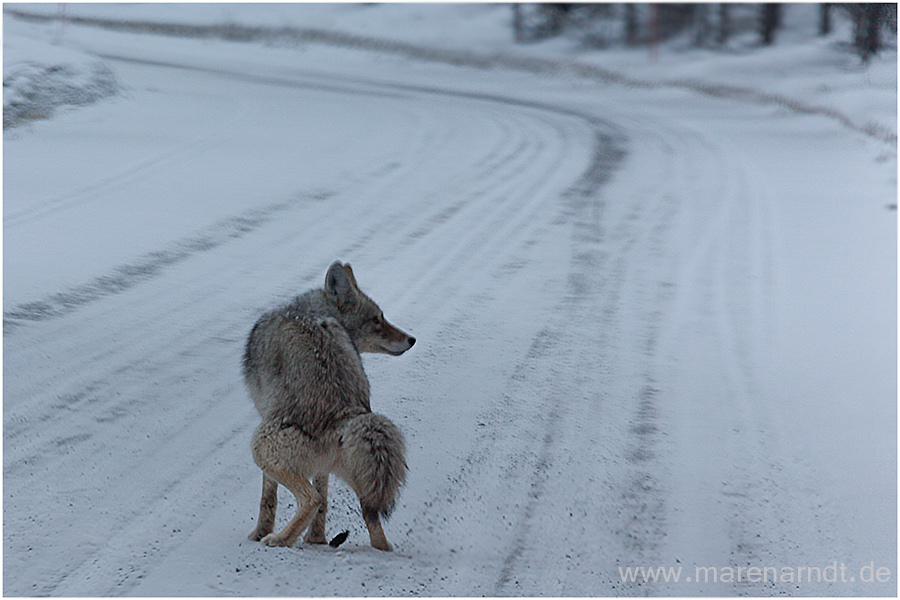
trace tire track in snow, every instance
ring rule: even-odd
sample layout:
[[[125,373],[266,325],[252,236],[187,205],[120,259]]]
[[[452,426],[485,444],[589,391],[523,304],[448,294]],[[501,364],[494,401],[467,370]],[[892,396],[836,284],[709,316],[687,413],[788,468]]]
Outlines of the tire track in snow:
[[[587,310],[599,327],[584,334],[598,337],[597,356],[584,367],[614,369],[614,374],[594,379],[591,388],[605,391],[599,404],[608,422],[630,423],[624,438],[616,431],[605,443],[615,454],[604,456],[611,489],[620,490],[620,497],[608,499],[609,510],[583,515],[585,526],[574,524],[563,534],[541,522],[532,537],[535,546],[513,557],[529,567],[518,572],[521,582],[505,576],[496,594],[522,593],[537,589],[563,597],[601,584],[616,594],[647,595],[673,592],[661,585],[641,582],[623,583],[616,572],[603,572],[602,563],[623,566],[669,564],[671,553],[704,544],[669,545],[668,538],[682,527],[683,495],[674,493],[672,477],[667,473],[676,445],[686,441],[671,424],[677,390],[670,389],[667,368],[672,322],[684,318],[683,283],[691,283],[678,275],[696,259],[673,250],[691,247],[679,244],[680,236],[688,235],[703,249],[705,240],[718,231],[718,216],[742,187],[734,172],[739,163],[729,162],[730,154],[701,137],[652,120],[652,131],[645,122],[625,124],[636,137],[650,139],[660,150],[660,160],[643,163],[657,165],[643,192],[635,193],[633,198],[616,198],[619,207],[603,204],[605,227],[594,236],[601,242],[593,251],[589,244],[581,247],[581,260],[593,266],[576,289],[601,301]],[[711,528],[738,565],[739,561],[766,555],[753,532],[755,523],[766,520],[777,523],[778,515],[761,518],[760,506],[750,501],[753,495],[730,488],[712,500],[734,506],[734,511],[718,522],[716,513],[707,513],[707,521],[695,527],[698,533]],[[584,433],[580,423],[599,403],[593,399],[568,408],[559,426],[564,435],[581,432],[582,438],[567,437],[570,460],[583,461],[599,450]],[[585,491],[559,479],[555,487],[572,486],[569,494],[552,493],[546,505],[558,504],[557,516],[576,515],[581,506],[598,506],[595,495],[587,491],[597,482],[587,480]],[[548,548],[568,548],[565,557],[553,557]],[[727,213],[735,224],[742,222],[737,211]],[[684,219],[685,215],[706,215],[702,220]],[[703,178],[701,168],[717,175]],[[597,536],[613,534],[598,545]],[[585,504],[578,504],[577,497],[584,496]]]
[[[675,304],[681,282],[678,273],[685,259],[671,242],[679,232],[681,214],[705,214],[697,203],[721,197],[722,177],[706,178],[698,172],[709,158],[705,151],[698,153],[698,145],[689,133],[663,126],[653,131],[650,138],[662,148],[668,164],[658,186],[648,195],[648,201],[638,204],[635,211],[620,222],[619,245],[623,250],[614,267],[619,273],[619,288],[604,309],[605,320],[627,323],[623,327],[638,334],[624,348],[631,364],[621,366],[635,375],[627,413],[630,425],[620,477],[624,478],[622,501],[624,509],[615,532],[627,558],[616,562],[620,566],[668,564],[664,556],[666,539],[677,525],[678,499],[672,496],[672,483],[664,465],[670,458],[668,411],[672,393],[661,374],[660,334],[674,318]],[[629,585],[610,573],[610,580],[634,595],[653,595],[663,592],[657,583],[638,581]],[[701,181],[714,189],[694,189]],[[703,220],[704,232],[710,231],[709,218]],[[716,172],[725,173],[722,163]],[[711,153],[714,163],[721,159]],[[702,233],[694,232],[702,241]]]
[[[808,482],[808,475],[786,461],[784,451],[778,447],[779,428],[770,426],[776,420],[764,377],[764,358],[777,324],[768,301],[774,285],[773,272],[778,259],[773,255],[772,198],[766,187],[766,175],[755,171],[743,154],[729,139],[703,139],[709,152],[731,157],[726,164],[729,185],[709,237],[696,259],[702,261],[702,275],[697,272],[698,290],[704,291],[703,302],[710,315],[721,363],[725,391],[722,404],[727,407],[732,431],[724,450],[741,469],[722,475],[722,494],[729,538],[728,563],[732,568],[790,563],[801,549],[796,540],[812,538],[815,547],[840,548],[848,545],[835,534],[839,527],[820,527],[813,536],[808,530],[808,521],[838,523],[839,517],[829,512],[815,485]],[[744,580],[725,588],[738,595],[760,595],[778,593],[810,593],[811,587],[785,585],[770,581],[754,583]],[[812,517],[798,512],[798,504],[808,501]],[[798,500],[795,488],[805,485],[804,500]]]
[[[58,211],[87,203],[105,191],[133,183],[146,173],[166,167],[179,160],[205,150],[214,145],[223,133],[228,131],[245,118],[246,114],[242,113],[190,142],[169,149],[165,152],[132,165],[113,175],[101,178],[98,182],[33,204],[21,210],[3,213],[3,226],[10,229],[35,221]]]
[[[641,544],[622,566],[651,565],[681,567],[692,576],[695,565],[727,565],[733,568],[791,562],[791,545],[804,521],[791,504],[789,465],[779,463],[779,453],[766,431],[772,431],[769,401],[760,388],[760,362],[772,320],[764,304],[771,285],[771,210],[767,194],[759,188],[766,178],[752,169],[732,143],[684,127],[657,123],[652,131],[642,122],[628,127],[635,138],[649,138],[676,151],[672,177],[665,177],[657,210],[634,213],[620,222],[645,219],[644,237],[635,243],[619,240],[631,255],[624,263],[632,269],[624,287],[607,310],[628,328],[643,332],[645,359],[633,361],[646,367],[646,386],[636,396],[630,452],[636,492],[631,513],[636,515],[648,500],[646,515],[621,529]],[[632,588],[617,586],[630,594],[768,594],[786,589],[743,583],[710,586],[640,582]],[[655,308],[630,322],[628,305]],[[640,490],[642,472],[650,477],[648,490]],[[720,366],[703,372],[689,370],[701,364]],[[821,542],[828,547],[837,547],[826,531]],[[637,298],[657,295],[654,303],[638,303]],[[652,508],[661,493],[663,502]]]
[[[523,580],[514,591],[520,594],[542,581],[554,581],[554,570],[570,577],[589,578],[580,585],[559,582],[552,592],[562,596],[602,581],[616,590],[616,580],[608,580],[598,565],[613,557],[640,560],[648,555],[664,532],[665,493],[652,469],[653,447],[658,432],[652,375],[641,366],[653,352],[651,334],[659,315],[644,315],[638,322],[623,326],[630,304],[643,305],[623,295],[641,279],[642,254],[667,227],[669,212],[664,208],[674,204],[667,196],[673,173],[671,152],[655,163],[657,169],[647,175],[643,188],[626,198],[593,200],[590,194],[572,194],[571,206],[577,243],[569,279],[569,319],[598,325],[578,335],[586,337],[577,371],[581,378],[581,393],[572,395],[575,404],[567,409],[568,420],[562,426],[567,433],[568,460],[574,460],[584,471],[604,478],[607,486],[589,476],[574,485],[573,495],[607,495],[605,504],[618,515],[592,514],[584,520],[589,523],[598,521],[594,527],[582,526],[576,541],[569,539],[558,540],[560,533],[543,528],[534,534],[538,542],[549,533],[559,546],[566,549],[565,558],[543,566],[538,545],[527,558],[529,569],[522,569]],[[607,428],[631,422],[624,439],[620,432],[600,446],[592,441],[594,433],[583,428],[598,411]],[[557,495],[546,503],[563,503],[572,517],[579,508],[569,495]],[[632,207],[619,219],[610,215],[609,202]],[[599,543],[604,547],[619,547],[619,553],[597,552],[597,536],[609,536]],[[616,357],[623,353],[631,357],[624,369]],[[644,331],[648,334],[633,339],[634,333]],[[651,219],[658,225],[655,229],[646,225]]]
[[[147,280],[158,276],[167,268],[185,261],[200,253],[211,251],[232,240],[238,239],[258,229],[281,214],[303,203],[325,201],[335,193],[323,191],[297,194],[291,199],[252,209],[237,216],[228,218],[199,233],[176,242],[165,249],[148,253],[134,262],[117,267],[108,274],[100,276],[88,282],[36,301],[23,303],[4,311],[3,332],[8,335],[27,322],[39,322],[64,316],[85,305],[115,294],[124,292]]]
[[[532,534],[532,520],[541,508],[549,471],[557,457],[559,450],[555,448],[560,437],[561,420],[570,410],[568,400],[579,396],[577,381],[582,364],[571,356],[577,343],[566,324],[576,320],[593,298],[593,281],[598,264],[597,244],[602,240],[602,211],[605,200],[601,191],[625,157],[625,140],[597,130],[591,163],[583,175],[564,194],[565,211],[574,243],[566,280],[567,293],[555,311],[563,316],[551,329],[542,330],[534,340],[526,360],[545,359],[553,350],[555,365],[570,365],[568,369],[561,366],[555,368],[565,372],[550,374],[557,385],[540,421],[543,425],[543,436],[540,441],[525,505],[517,522],[511,548],[504,558],[493,592],[497,596],[509,594],[522,567],[521,562]],[[533,381],[538,378],[532,376],[527,379]]]

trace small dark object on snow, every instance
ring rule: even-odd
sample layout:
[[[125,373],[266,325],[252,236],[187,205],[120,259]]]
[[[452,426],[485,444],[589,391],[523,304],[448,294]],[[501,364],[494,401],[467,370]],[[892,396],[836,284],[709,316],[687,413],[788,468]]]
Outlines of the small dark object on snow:
[[[349,530],[345,530],[334,537],[329,543],[330,547],[336,548],[346,541],[349,534]]]

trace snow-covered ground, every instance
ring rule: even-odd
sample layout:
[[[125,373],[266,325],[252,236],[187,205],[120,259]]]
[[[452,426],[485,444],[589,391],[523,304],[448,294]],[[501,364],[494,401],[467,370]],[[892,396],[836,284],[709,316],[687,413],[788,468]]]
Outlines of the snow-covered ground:
[[[4,17],[4,107],[36,90],[93,89],[101,72],[111,92],[84,102],[63,102],[4,131],[4,594],[21,595],[886,595],[897,594],[896,297],[896,53],[888,52],[864,67],[833,38],[816,40],[795,27],[772,49],[741,48],[725,54],[668,46],[653,63],[642,50],[585,51],[566,38],[525,46],[512,45],[509,6],[488,5],[67,5],[68,24]],[[266,548],[245,539],[254,525],[262,480],[248,449],[257,418],[239,378],[242,342],[259,313],[317,284],[335,258],[353,263],[360,285],[419,343],[403,357],[366,357],[375,409],[398,423],[408,437],[410,477],[387,533],[397,552],[371,550],[351,492],[333,484],[328,536],[349,528],[350,538],[341,548]],[[681,568],[678,581],[626,581],[625,568]],[[6,9],[55,16],[58,5],[5,5]],[[294,500],[282,489],[279,523],[289,518]],[[62,73],[47,85],[40,73]]]

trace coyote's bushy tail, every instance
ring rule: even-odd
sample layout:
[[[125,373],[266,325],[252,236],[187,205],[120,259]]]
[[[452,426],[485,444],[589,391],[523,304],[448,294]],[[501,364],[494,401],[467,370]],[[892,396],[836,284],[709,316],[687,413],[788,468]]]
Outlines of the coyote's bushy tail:
[[[399,429],[385,417],[371,412],[350,419],[343,428],[342,434],[344,477],[358,495],[364,514],[379,514],[383,517],[389,517],[394,507],[399,491],[405,480],[407,465],[405,459],[405,444],[403,436]]]

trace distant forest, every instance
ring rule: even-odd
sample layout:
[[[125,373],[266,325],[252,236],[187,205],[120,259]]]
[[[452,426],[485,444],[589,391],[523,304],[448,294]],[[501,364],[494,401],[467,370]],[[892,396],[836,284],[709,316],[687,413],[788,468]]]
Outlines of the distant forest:
[[[760,45],[771,45],[777,43],[785,12],[798,5],[775,3],[753,4],[578,4],[559,3],[555,4],[513,4],[513,25],[516,41],[524,43],[542,40],[559,35],[565,31],[575,32],[586,46],[601,48],[616,45],[638,46],[653,45],[680,35],[686,36],[698,47],[725,47],[737,35],[753,34]],[[896,48],[897,28],[897,4],[871,3],[821,3],[813,14],[819,35],[831,34],[836,19],[848,19],[853,23],[851,39],[847,41],[865,62],[886,47]]]

